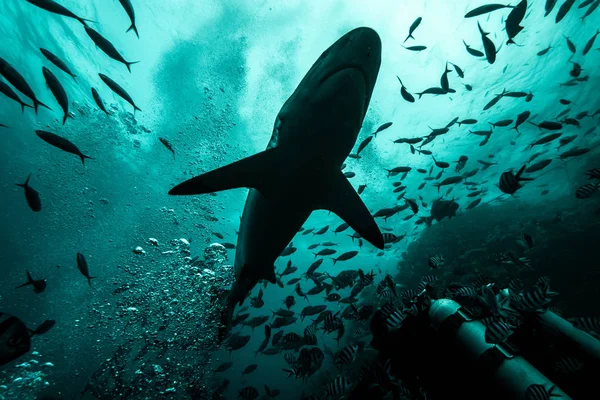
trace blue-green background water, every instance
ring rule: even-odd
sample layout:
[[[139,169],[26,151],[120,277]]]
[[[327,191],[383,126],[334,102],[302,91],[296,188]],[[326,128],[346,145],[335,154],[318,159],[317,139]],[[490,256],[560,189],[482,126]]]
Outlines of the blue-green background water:
[[[60,2],[78,15],[96,21],[90,25],[111,40],[128,61],[141,61],[129,71],[95,47],[79,22],[51,14],[22,0],[3,0],[0,6],[0,54],[24,75],[40,99],[55,110],[21,111],[17,103],[0,96],[0,122],[11,127],[0,131],[0,310],[19,316],[31,327],[49,318],[58,320],[55,330],[33,340],[33,349],[55,366],[44,370],[43,384],[28,393],[47,391],[69,398],[83,389],[89,377],[122,342],[138,337],[122,334],[126,319],[118,313],[128,307],[138,307],[140,313],[152,313],[188,282],[173,275],[154,280],[148,276],[169,270],[169,262],[147,242],[154,237],[166,248],[171,239],[188,238],[193,256],[218,239],[211,232],[222,232],[227,242],[235,242],[246,189],[188,198],[170,198],[166,193],[176,183],[265,149],[278,110],[322,51],[347,31],[359,26],[373,27],[383,42],[381,70],[359,141],[385,122],[394,122],[363,151],[361,161],[349,159],[346,171],[356,172],[352,184],[369,184],[362,197],[371,212],[398,204],[385,170],[401,165],[430,169],[432,157],[410,153],[408,146],[391,143],[395,138],[425,136],[434,128],[443,127],[455,117],[478,119],[478,126],[456,126],[427,146],[438,160],[453,162],[462,154],[470,158],[463,172],[480,167],[476,159],[499,163],[472,178],[488,190],[479,206],[467,212],[466,188],[457,187],[452,193],[461,206],[458,216],[429,228],[404,219],[411,210],[378,223],[408,237],[382,255],[366,242],[355,259],[333,266],[328,259],[321,269],[335,273],[350,268],[388,272],[411,284],[427,273],[426,254],[442,253],[455,260],[469,248],[489,249],[513,241],[533,219],[548,223],[537,225],[535,263],[539,273],[554,275],[570,312],[593,314],[596,309],[594,247],[597,240],[598,196],[582,201],[574,197],[576,188],[588,182],[582,172],[598,166],[598,133],[582,134],[597,125],[598,117],[581,119],[581,129],[567,125],[563,135],[579,133],[577,140],[559,151],[555,142],[543,148],[554,161],[513,197],[502,195],[496,184],[502,171],[521,167],[538,149],[526,149],[541,134],[537,127],[526,123],[519,134],[507,128],[496,128],[487,145],[479,146],[482,137],[470,135],[468,129],[488,129],[488,122],[515,118],[521,111],[531,110],[531,121],[553,120],[565,108],[558,99],[573,100],[571,116],[600,108],[598,72],[600,40],[585,57],[580,52],[600,24],[598,10],[582,22],[583,11],[575,8],[557,25],[553,15],[545,18],[543,1],[531,1],[516,45],[507,46],[502,22],[510,10],[503,10],[475,19],[464,19],[464,14],[482,1],[202,1],[133,1],[140,37],[125,32],[130,21],[118,1]],[[228,398],[235,398],[240,387],[272,382],[288,398],[297,398],[304,385],[285,378],[283,357],[253,357],[263,337],[261,326],[245,349],[233,353]],[[457,93],[438,97],[424,96],[411,105],[401,98],[397,74],[412,94],[438,84],[447,60],[465,70],[464,80],[451,72],[450,85]],[[330,233],[322,239],[299,235],[292,243],[299,249],[291,258],[301,273],[314,259],[306,246],[324,240],[339,241],[339,253],[359,248],[349,237]],[[83,167],[77,158],[51,148],[34,134],[34,129],[45,129],[67,137],[93,158]],[[67,91],[73,118],[62,127],[60,109],[43,81],[42,65],[53,69]],[[477,20],[500,49],[495,65],[467,54],[462,41],[482,50]],[[412,171],[403,182],[411,199],[421,195],[429,205],[443,193],[429,184],[417,191],[424,175]],[[148,293],[144,305],[120,303],[112,292],[123,283],[137,283]],[[122,84],[143,111],[132,115],[130,105],[113,95],[97,76],[101,71]],[[22,183],[32,173],[31,185],[40,192],[44,210],[32,213],[15,183]],[[293,288],[270,285],[265,291],[265,307],[252,315],[276,309]],[[28,289],[13,290],[25,280],[25,269],[48,280],[48,289],[38,296]],[[38,48],[49,49],[70,65],[77,77],[75,81],[49,64]],[[487,112],[483,106],[504,89],[534,93],[533,101],[505,98]],[[92,274],[98,276],[91,289],[76,269],[75,253],[86,253]],[[342,221],[337,216],[320,211],[314,212],[304,227],[338,226]],[[407,45],[426,44],[426,50],[416,54],[401,47],[411,23],[421,15],[423,21]],[[589,80],[572,87],[558,86],[570,79],[571,60],[580,63]],[[13,385],[12,380],[24,372],[14,365],[31,359],[29,355],[0,370],[0,384]],[[556,158],[561,151],[576,147],[591,147],[589,154],[563,162]],[[107,116],[96,108],[89,88],[97,87],[113,115]],[[472,275],[479,266],[462,259],[451,264]],[[260,365],[257,371],[240,381],[238,372],[253,361]],[[165,137],[175,146],[175,160],[157,137]],[[134,276],[122,271],[132,263],[144,271]],[[578,52],[571,57],[564,36],[576,43]],[[227,353],[216,352],[214,365],[231,359]],[[169,305],[174,313],[182,313],[193,304]],[[145,257],[131,253],[138,246],[145,248]],[[196,327],[199,337],[210,327]],[[545,57],[535,54],[551,45]],[[305,324],[290,327],[301,334]],[[187,398],[176,382],[177,396]],[[281,272],[288,258],[277,261]],[[421,208],[419,215],[428,216],[428,209]],[[332,336],[324,344],[335,347]],[[310,304],[320,304],[320,294]],[[177,323],[168,332],[177,333]]]

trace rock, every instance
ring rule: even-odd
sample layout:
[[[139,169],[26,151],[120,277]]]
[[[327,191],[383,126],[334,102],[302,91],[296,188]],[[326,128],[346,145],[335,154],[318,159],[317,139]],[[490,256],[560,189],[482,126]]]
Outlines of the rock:
[[[145,252],[141,246],[136,247],[133,251],[133,253],[141,255],[141,254],[145,254]]]
[[[151,245],[158,247],[159,245],[158,240],[154,238],[149,238],[148,241]]]

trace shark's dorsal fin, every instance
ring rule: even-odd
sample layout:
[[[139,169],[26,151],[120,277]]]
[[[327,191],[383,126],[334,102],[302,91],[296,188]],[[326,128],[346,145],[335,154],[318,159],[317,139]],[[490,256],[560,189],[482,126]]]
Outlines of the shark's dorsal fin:
[[[358,194],[344,175],[342,171],[333,168],[326,179],[327,190],[319,194],[319,198],[315,199],[314,209],[321,209],[328,210],[336,214],[341,218],[364,239],[368,241],[376,247],[380,249],[384,249],[384,239],[374,219]]]
[[[277,161],[279,152],[277,148],[272,148],[214,170],[190,179],[176,186],[169,191],[169,195],[192,195],[203,194],[244,187],[256,189],[265,196],[269,185],[264,184],[267,178],[271,175],[270,171],[274,165],[278,165]]]

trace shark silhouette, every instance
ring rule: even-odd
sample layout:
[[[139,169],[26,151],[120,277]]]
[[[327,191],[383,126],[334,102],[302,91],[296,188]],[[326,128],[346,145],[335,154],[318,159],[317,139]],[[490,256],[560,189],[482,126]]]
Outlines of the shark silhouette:
[[[341,166],[354,146],[368,108],[381,63],[381,39],[372,28],[362,27],[348,32],[322,53],[277,115],[271,139],[265,151],[185,181],[170,190],[169,195],[196,195],[243,187],[250,188],[241,219],[234,266],[236,279],[228,295],[219,335],[221,339],[229,332],[233,312],[237,303],[241,305],[255,285],[262,279],[276,284],[274,263],[313,211],[321,209],[330,211],[338,215],[366,240],[379,249],[384,248],[384,239],[369,210],[341,171]]]

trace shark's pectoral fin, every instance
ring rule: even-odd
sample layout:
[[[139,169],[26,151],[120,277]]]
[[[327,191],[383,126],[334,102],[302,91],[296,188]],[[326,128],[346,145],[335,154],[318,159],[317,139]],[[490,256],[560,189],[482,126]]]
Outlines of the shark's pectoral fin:
[[[190,179],[176,186],[169,191],[169,195],[192,195],[203,194],[244,187],[256,189],[264,195],[268,188],[267,180],[270,175],[267,171],[272,170],[278,165],[278,148],[273,148],[262,152],[214,170]]]
[[[326,182],[327,190],[316,199],[316,203],[313,209],[322,209],[332,211],[340,217],[354,229],[359,235],[379,249],[384,249],[384,239],[374,219],[358,194],[341,171],[338,170],[331,173]]]

